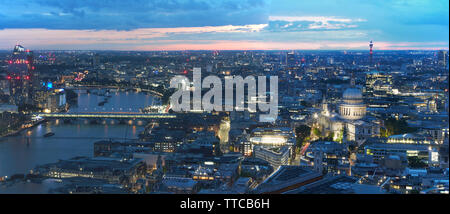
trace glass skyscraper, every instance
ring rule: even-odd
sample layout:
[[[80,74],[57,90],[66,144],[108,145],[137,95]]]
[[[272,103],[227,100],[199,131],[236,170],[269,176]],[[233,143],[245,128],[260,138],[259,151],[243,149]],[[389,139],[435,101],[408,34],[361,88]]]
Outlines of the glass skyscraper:
[[[31,98],[32,94],[32,83],[34,66],[33,63],[33,53],[20,45],[16,45],[10,58],[8,61],[7,76],[10,86],[10,103],[19,106],[25,104],[31,104],[32,100]]]

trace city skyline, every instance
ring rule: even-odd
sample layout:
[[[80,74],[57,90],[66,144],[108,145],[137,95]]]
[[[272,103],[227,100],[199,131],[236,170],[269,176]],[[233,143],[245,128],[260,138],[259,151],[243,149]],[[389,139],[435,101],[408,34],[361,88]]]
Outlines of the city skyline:
[[[79,1],[43,1],[35,0],[9,5],[0,6],[0,50],[9,50],[14,44],[19,43],[34,50],[104,50],[145,51],[200,50],[368,50],[368,42],[374,40],[374,50],[448,50],[448,1],[404,1],[384,2],[338,1],[314,2],[280,1],[179,1],[136,1],[124,3],[117,1],[109,1],[102,4]]]
[[[385,198],[401,194],[449,194],[449,65],[448,2],[441,0],[383,0],[368,2],[361,0],[279,0],[137,0],[128,2],[120,0],[18,0],[12,3],[0,0],[0,194],[107,194],[137,194],[151,199],[163,196],[165,201],[175,200],[173,206],[151,206],[167,210],[172,208],[213,210],[255,208],[276,208],[281,201],[301,209],[296,202],[270,196],[282,193],[286,197],[322,194],[336,195],[375,194]],[[207,195],[200,199],[189,194]],[[187,195],[180,197],[165,197],[174,194]]]

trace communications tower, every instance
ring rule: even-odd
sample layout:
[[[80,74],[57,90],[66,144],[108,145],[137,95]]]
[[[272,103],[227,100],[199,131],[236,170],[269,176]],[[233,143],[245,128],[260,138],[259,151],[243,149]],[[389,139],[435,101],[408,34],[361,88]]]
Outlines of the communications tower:
[[[371,66],[373,62],[373,44],[372,40],[371,40],[369,45],[370,49],[369,62]]]

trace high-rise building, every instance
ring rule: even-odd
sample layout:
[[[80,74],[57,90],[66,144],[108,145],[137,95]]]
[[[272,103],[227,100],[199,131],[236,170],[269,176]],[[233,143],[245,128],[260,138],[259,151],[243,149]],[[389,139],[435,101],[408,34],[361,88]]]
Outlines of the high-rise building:
[[[438,64],[444,67],[446,67],[448,63],[448,51],[444,50],[440,50],[438,53]]]
[[[297,63],[298,65],[295,54],[294,52],[289,52],[291,53],[287,53],[286,58],[286,65],[290,67],[296,66]]]
[[[33,59],[33,53],[20,45],[17,44],[14,48],[13,52],[8,62],[7,74],[7,78],[9,82],[10,96],[10,103],[15,105],[32,104],[32,93],[33,89],[32,84],[32,79],[35,79],[33,71],[34,70]]]
[[[96,68],[97,67],[99,66],[100,62],[100,58],[98,53],[94,53],[96,54],[93,54],[92,61],[92,67]]]

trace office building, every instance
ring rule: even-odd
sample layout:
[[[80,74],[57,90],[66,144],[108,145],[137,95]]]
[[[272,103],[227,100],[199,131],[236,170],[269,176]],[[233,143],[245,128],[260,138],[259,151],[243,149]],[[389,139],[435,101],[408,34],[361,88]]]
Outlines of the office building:
[[[32,79],[34,76],[33,72],[34,68],[33,63],[33,55],[31,51],[27,50],[20,45],[16,45],[8,62],[7,73],[7,80],[9,81],[10,97],[10,103],[18,106],[26,104],[32,104],[32,94],[33,89],[32,84]]]

